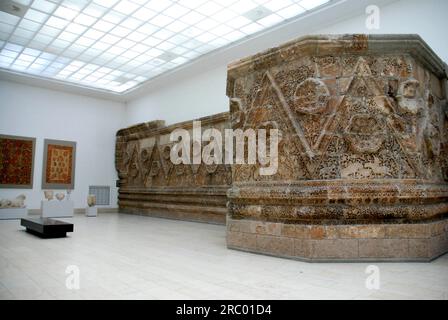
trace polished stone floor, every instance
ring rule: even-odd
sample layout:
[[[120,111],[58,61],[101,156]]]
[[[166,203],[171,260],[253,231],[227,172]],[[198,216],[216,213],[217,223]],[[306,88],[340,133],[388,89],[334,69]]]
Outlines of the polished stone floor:
[[[381,263],[375,264],[379,269],[379,289],[366,289],[368,263],[351,263],[313,264],[229,250],[225,247],[225,228],[220,226],[119,214],[103,214],[94,219],[78,215],[72,219],[61,219],[75,222],[75,231],[66,238],[56,239],[41,239],[25,232],[18,220],[0,221],[0,299],[421,299],[448,299],[448,254],[430,263]],[[76,274],[73,270],[79,270],[79,290],[74,281]]]

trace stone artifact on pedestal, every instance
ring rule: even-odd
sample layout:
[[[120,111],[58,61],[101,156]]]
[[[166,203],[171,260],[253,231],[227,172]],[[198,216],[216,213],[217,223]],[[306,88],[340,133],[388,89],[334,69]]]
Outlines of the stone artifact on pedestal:
[[[54,196],[54,192],[50,190],[45,190],[44,193],[45,200],[46,199],[49,201],[53,200]]]
[[[92,194],[89,194],[87,197],[87,202],[88,206],[86,209],[86,216],[91,217],[96,217],[97,215],[97,207],[95,206],[96,204],[96,196]]]
[[[88,195],[87,199],[87,203],[89,207],[92,207],[96,205],[96,196],[91,194],[92,195]]]
[[[0,220],[7,219],[18,219],[26,217],[28,212],[26,208],[25,203],[26,196],[22,194],[13,199],[0,199]]]
[[[186,122],[165,126],[163,121],[155,121],[137,125],[118,131],[116,139],[116,167],[119,179],[119,206],[120,212],[148,215],[169,218],[225,224],[226,212],[226,193],[231,183],[231,175],[230,166],[222,164],[174,164],[170,159],[171,149],[175,143],[170,141],[170,134],[177,129],[184,129],[190,133],[193,128],[193,121]],[[224,113],[199,119],[202,129],[214,128],[222,132],[229,126],[228,113]],[[194,157],[191,152],[190,157]]]
[[[1,199],[0,202],[0,207],[1,209],[8,208],[24,208],[25,206],[25,202],[26,196],[22,194],[13,199]]]
[[[65,198],[65,194],[61,193],[57,193],[55,196],[57,200],[61,201]]]
[[[230,99],[232,129],[278,128],[281,134],[277,173],[271,176],[258,175],[259,165],[232,165],[233,178],[232,187],[228,194],[227,244],[229,248],[312,261],[351,260],[355,261],[402,260],[429,261],[448,251],[448,144],[447,67],[418,35],[345,35],[341,36],[312,36],[299,39],[231,64],[228,68],[227,93]]]
[[[54,193],[54,191],[48,190],[44,190],[44,196],[47,201],[43,200],[41,202],[41,214],[42,218],[61,217],[73,217],[74,211],[74,202],[65,197],[65,193],[58,193],[55,196]],[[54,196],[58,201],[53,201]]]

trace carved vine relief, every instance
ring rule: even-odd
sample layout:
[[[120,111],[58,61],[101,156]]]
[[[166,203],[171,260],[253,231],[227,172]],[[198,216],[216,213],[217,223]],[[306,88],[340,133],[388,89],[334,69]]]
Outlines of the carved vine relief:
[[[283,131],[279,147],[279,168],[276,175],[265,177],[257,175],[256,165],[233,165],[235,182],[271,180],[376,179],[399,179],[414,178],[440,181],[448,179],[448,128],[445,101],[432,92],[434,78],[408,56],[385,57],[365,56],[344,56],[340,57],[328,56],[313,58],[304,58],[297,62],[271,68],[262,72],[254,72],[234,80],[231,90],[231,116],[232,128],[256,129],[267,122]]]
[[[145,188],[156,187],[194,187],[209,186],[230,185],[231,181],[231,171],[229,167],[225,165],[219,165],[193,164],[189,165],[181,164],[174,165],[170,159],[170,153],[173,143],[163,143],[160,135],[153,135],[141,139],[118,142],[116,151],[117,167],[122,186],[129,187]],[[152,142],[146,143],[148,139]],[[194,150],[191,146],[190,150]]]

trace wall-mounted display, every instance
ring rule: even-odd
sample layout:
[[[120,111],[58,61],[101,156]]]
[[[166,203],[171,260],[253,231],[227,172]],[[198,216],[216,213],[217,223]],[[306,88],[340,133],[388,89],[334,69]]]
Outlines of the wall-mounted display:
[[[76,142],[45,139],[44,144],[44,154],[42,184],[42,189],[74,189],[75,173]]]
[[[32,189],[33,185],[34,155],[36,138],[34,138],[6,135],[0,135],[0,188],[13,188]]]

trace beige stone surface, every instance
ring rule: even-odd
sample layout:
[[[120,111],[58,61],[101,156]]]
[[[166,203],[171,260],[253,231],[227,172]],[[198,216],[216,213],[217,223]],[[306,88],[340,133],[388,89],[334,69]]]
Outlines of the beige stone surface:
[[[409,257],[409,242],[405,240],[401,239],[359,239],[359,258],[369,258],[373,257],[378,258],[405,258]]]
[[[359,243],[357,239],[330,239],[332,240],[327,240],[311,241],[312,251],[312,258],[329,259],[357,259],[359,256]]]
[[[283,256],[293,256],[294,248],[294,239],[282,237],[271,236],[261,235],[257,235],[256,240],[256,245],[257,251],[259,251],[271,254],[277,255],[279,254]]]

